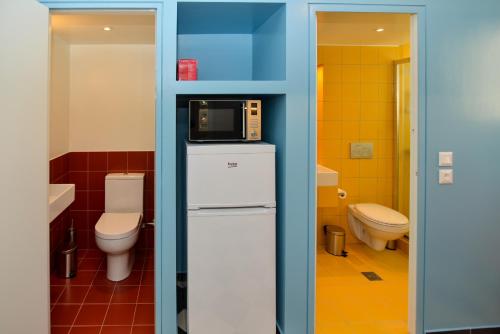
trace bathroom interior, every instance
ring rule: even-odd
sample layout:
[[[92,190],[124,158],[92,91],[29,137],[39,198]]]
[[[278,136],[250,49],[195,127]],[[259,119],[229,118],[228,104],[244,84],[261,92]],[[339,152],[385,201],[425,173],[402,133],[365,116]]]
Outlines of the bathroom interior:
[[[50,197],[49,201],[50,223],[50,291],[51,333],[154,333],[154,311],[155,179],[155,110],[156,76],[155,13],[151,11],[52,11],[51,19],[50,135]]]
[[[322,12],[317,15],[317,160],[318,166],[317,201],[316,329],[318,334],[335,333],[408,333],[409,206],[410,202],[410,15],[400,14]],[[338,245],[343,238],[345,245],[345,253]]]

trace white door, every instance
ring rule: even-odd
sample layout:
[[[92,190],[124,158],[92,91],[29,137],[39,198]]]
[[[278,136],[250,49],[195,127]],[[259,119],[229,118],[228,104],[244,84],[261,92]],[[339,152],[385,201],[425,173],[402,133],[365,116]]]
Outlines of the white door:
[[[34,0],[0,0],[0,151],[2,155],[0,159],[0,210],[1,214],[0,223],[0,333],[49,333],[49,271],[48,176],[48,108],[49,20],[48,9]]]
[[[193,334],[276,334],[276,329],[275,218],[275,208],[233,208],[231,209],[216,209],[194,210],[188,212],[188,333]]]
[[[188,144],[187,151],[187,203],[189,209],[206,208],[262,206],[275,207],[275,145],[263,144],[210,144],[206,145],[194,144]]]

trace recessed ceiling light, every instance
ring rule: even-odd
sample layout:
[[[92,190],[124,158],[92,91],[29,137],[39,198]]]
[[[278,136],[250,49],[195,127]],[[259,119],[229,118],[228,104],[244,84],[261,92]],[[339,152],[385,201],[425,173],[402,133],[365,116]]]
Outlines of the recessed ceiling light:
[[[102,29],[105,31],[110,31],[113,29],[109,26],[106,26]]]
[[[382,32],[386,29],[382,28],[378,28],[374,31],[378,32]]]

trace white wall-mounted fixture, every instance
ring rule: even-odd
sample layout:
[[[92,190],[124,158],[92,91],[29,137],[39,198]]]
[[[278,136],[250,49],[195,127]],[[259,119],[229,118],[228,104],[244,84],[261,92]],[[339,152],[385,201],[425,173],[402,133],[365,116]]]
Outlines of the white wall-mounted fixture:
[[[105,31],[112,31],[112,27],[108,26],[106,26],[102,29]]]
[[[439,166],[442,167],[449,167],[453,166],[453,152],[439,152]]]
[[[49,184],[49,223],[51,222],[60,214],[74,201],[75,197],[75,184]]]
[[[337,186],[338,184],[338,172],[319,164],[317,164],[317,187]]]
[[[439,172],[439,184],[453,184],[453,169],[450,169],[446,168],[448,169],[440,169]]]

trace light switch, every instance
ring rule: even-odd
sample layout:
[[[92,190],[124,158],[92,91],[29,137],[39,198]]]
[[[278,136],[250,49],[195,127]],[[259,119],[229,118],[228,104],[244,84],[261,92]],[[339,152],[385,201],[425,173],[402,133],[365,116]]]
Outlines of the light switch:
[[[440,169],[439,172],[439,184],[453,184],[453,169]]]
[[[449,167],[453,166],[453,152],[439,152],[439,166],[442,167]]]

